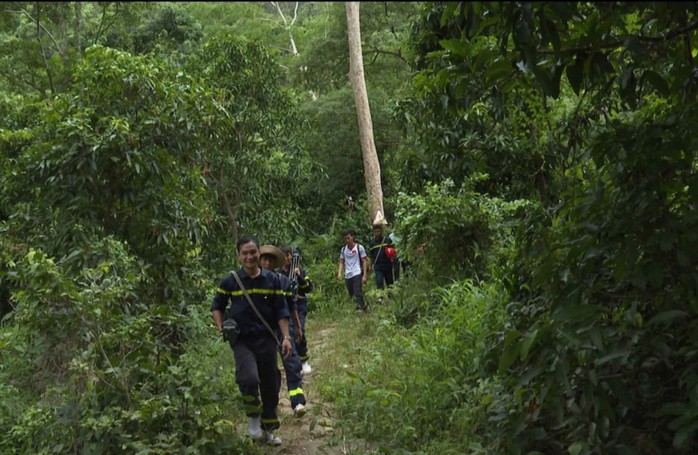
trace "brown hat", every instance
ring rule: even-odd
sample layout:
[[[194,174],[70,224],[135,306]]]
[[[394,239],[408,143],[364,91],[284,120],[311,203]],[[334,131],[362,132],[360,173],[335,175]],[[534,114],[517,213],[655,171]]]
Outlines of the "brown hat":
[[[271,245],[264,245],[260,247],[260,256],[265,255],[271,256],[270,261],[270,267],[273,269],[280,267],[286,263],[286,257],[284,253],[280,249],[275,246]]]

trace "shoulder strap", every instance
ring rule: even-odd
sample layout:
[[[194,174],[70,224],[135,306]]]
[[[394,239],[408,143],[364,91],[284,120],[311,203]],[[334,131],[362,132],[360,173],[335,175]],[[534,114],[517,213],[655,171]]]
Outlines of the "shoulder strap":
[[[263,317],[253,302],[242,283],[239,277],[235,271],[231,271],[232,274],[235,279],[240,287],[245,297],[259,318],[269,331],[274,339],[278,345],[281,345],[274,331]]]

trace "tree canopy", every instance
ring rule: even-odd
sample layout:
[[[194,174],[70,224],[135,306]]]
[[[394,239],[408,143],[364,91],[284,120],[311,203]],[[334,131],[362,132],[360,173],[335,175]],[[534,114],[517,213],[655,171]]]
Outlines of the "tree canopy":
[[[321,385],[323,396],[343,415],[346,435],[362,435],[386,453],[627,454],[693,454],[698,448],[697,373],[698,255],[697,6],[690,2],[444,2],[364,3],[360,10],[362,58],[387,215],[404,270],[395,286],[383,291],[368,283],[367,300],[382,303],[363,320],[341,308],[346,291],[334,278],[342,230],[353,227],[361,244],[370,241],[367,194],[357,118],[349,77],[350,62],[345,4],[332,2],[4,2],[0,10],[0,417],[2,453],[242,453],[251,448],[233,430],[241,409],[230,404],[237,390],[217,337],[210,330],[209,302],[218,279],[235,267],[235,240],[252,233],[264,243],[298,246],[317,285],[310,317],[330,319],[361,335],[360,354]]]

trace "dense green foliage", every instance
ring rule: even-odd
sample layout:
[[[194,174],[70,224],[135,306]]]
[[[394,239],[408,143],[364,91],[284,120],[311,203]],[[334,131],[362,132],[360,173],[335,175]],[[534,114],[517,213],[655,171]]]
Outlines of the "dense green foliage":
[[[698,17],[695,3],[478,3],[362,3],[361,10],[364,62],[390,231],[397,233],[399,255],[410,267],[390,290],[366,289],[375,312],[361,317],[337,310],[347,299],[343,283],[334,279],[342,229],[355,228],[364,246],[370,241],[361,153],[350,85],[344,4],[244,2],[5,2],[0,17],[0,310],[0,453],[253,453],[256,449],[235,435],[241,417],[230,355],[211,328],[208,307],[216,281],[231,268],[236,238],[256,234],[263,243],[296,244],[316,285],[310,317],[337,317],[346,345],[346,368],[318,388],[341,414],[343,430],[363,435],[384,453],[443,454],[691,454],[698,451],[698,316],[698,103]]]

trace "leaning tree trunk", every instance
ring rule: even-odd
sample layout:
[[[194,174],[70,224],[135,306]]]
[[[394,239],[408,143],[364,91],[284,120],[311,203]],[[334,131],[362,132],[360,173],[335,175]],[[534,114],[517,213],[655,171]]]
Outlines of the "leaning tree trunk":
[[[355,101],[363,159],[365,179],[368,201],[369,216],[370,220],[374,220],[379,211],[383,215],[383,195],[381,181],[380,163],[378,159],[374,141],[372,122],[364,75],[361,40],[359,13],[359,2],[346,2],[346,6],[348,30],[348,39],[350,59],[350,77]]]

